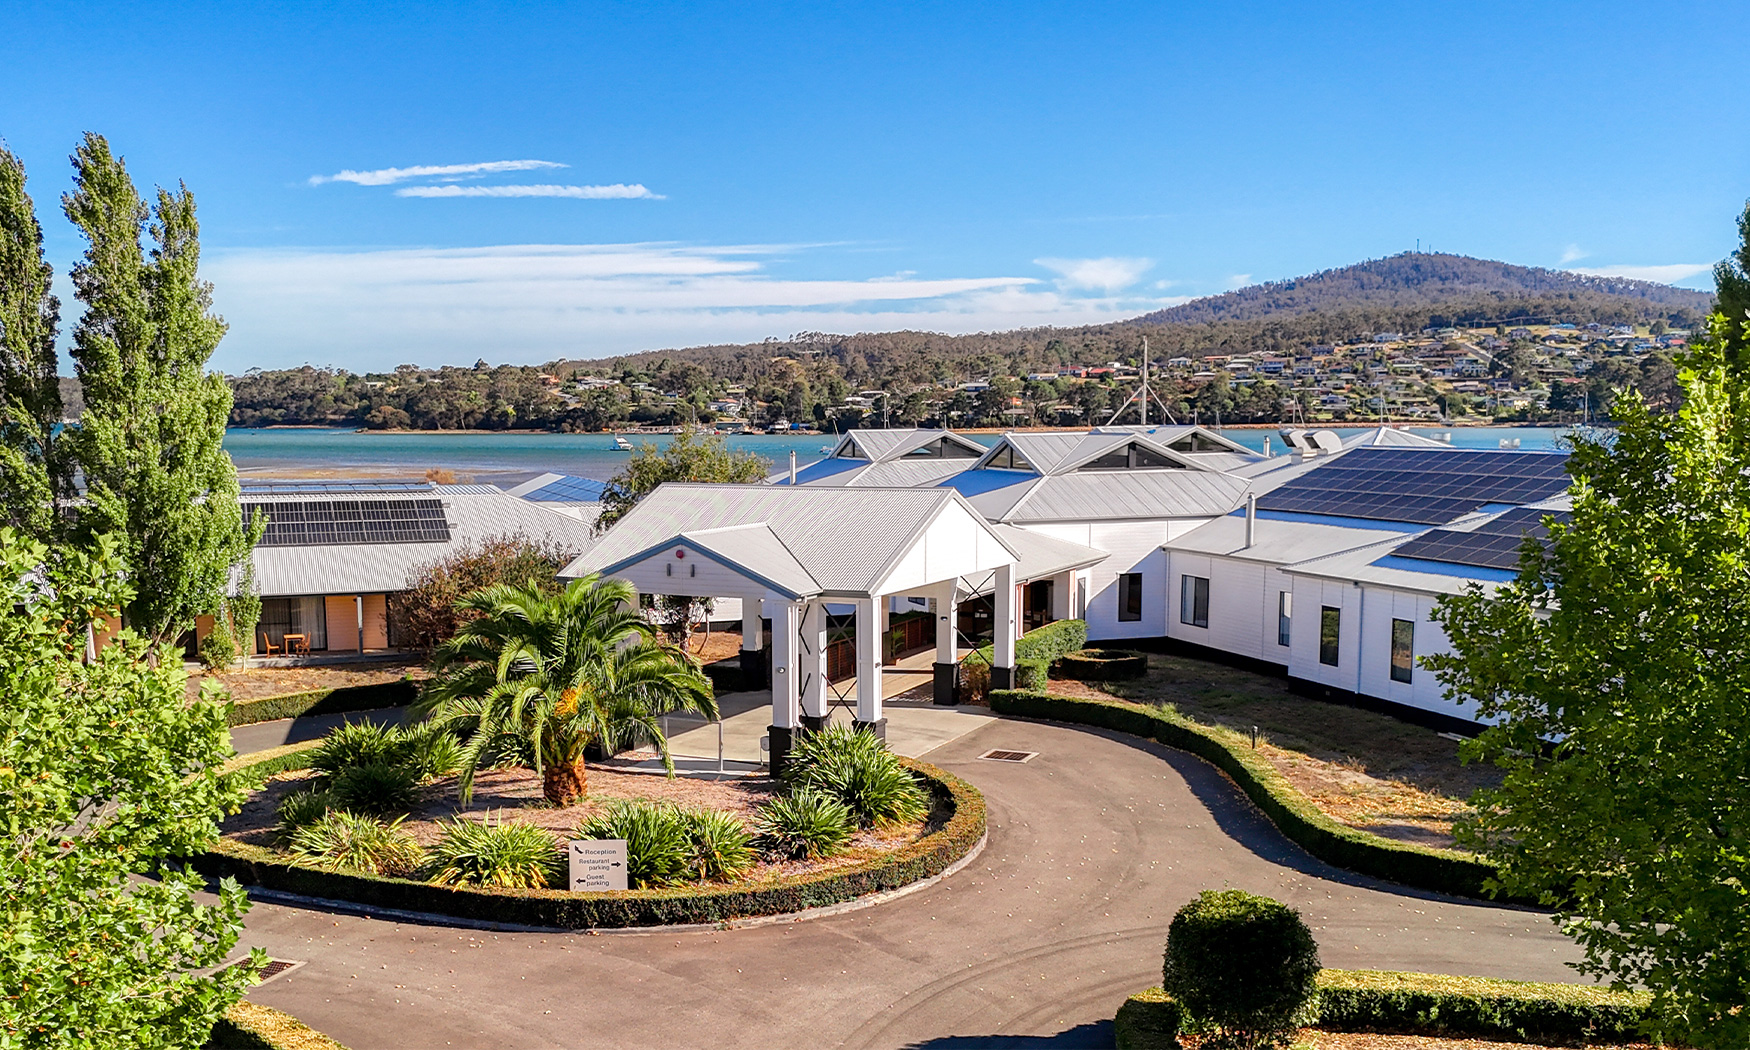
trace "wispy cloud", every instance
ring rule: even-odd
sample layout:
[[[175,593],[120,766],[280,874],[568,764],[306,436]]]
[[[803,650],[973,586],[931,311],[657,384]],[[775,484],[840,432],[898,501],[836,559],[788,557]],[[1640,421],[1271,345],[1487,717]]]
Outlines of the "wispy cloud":
[[[1183,296],[1075,294],[1053,281],[1006,275],[930,278],[892,271],[863,279],[813,279],[772,272],[795,267],[800,252],[829,250],[791,245],[686,246],[667,244],[517,245],[459,249],[208,251],[206,270],[231,329],[215,364],[232,370],[304,362],[341,364],[354,369],[386,369],[402,362],[542,361],[674,346],[751,341],[803,331],[851,332],[914,329],[961,333],[1031,326],[1096,324],[1129,317],[1185,301]]]
[[[1035,264],[1059,274],[1058,285],[1066,289],[1103,291],[1109,294],[1131,286],[1154,264],[1152,259],[1111,257],[1072,259],[1047,257],[1035,259]]]
[[[311,176],[308,181],[311,186],[334,182],[346,182],[364,186],[383,186],[413,179],[434,178],[442,179],[467,178],[510,172],[565,168],[563,163],[532,159],[483,162],[465,164],[414,166],[402,168],[388,168],[365,171],[346,170],[330,175]]]
[[[1560,265],[1564,265],[1588,257],[1588,253],[1575,244],[1570,244],[1564,250],[1560,258]]]
[[[1232,274],[1227,277],[1225,284],[1227,290],[1232,290],[1248,286],[1252,283],[1252,274],[1248,273]]]
[[[424,198],[451,198],[472,197],[505,198],[538,197],[586,199],[665,199],[662,195],[654,193],[641,184],[579,185],[534,184],[490,186],[446,184],[442,185],[402,187],[394,191],[396,196]]]
[[[1576,268],[1574,272],[1595,276],[1628,278],[1670,284],[1710,271],[1713,265],[1708,263],[1691,264],[1621,265],[1586,268]]]

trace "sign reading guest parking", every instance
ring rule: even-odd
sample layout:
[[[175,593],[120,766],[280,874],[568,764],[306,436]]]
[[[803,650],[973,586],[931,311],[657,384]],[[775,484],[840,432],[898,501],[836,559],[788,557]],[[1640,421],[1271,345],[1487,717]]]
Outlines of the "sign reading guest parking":
[[[569,888],[573,891],[599,891],[626,890],[628,885],[626,840],[590,840],[569,840]]]

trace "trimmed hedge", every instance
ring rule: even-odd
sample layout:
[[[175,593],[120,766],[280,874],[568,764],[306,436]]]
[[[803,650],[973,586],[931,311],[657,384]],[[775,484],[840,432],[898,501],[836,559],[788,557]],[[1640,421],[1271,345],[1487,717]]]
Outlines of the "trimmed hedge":
[[[1065,654],[1059,659],[1059,669],[1064,677],[1085,681],[1113,681],[1140,678],[1147,674],[1148,660],[1145,654],[1131,651],[1110,649],[1085,649]]]
[[[1494,865],[1476,854],[1400,843],[1343,825],[1321,811],[1236,732],[1198,723],[1174,712],[1123,702],[1060,697],[1024,690],[992,690],[988,701],[996,713],[1100,727],[1140,736],[1201,757],[1229,775],[1286,836],[1323,861],[1359,873],[1409,886],[1454,895],[1536,905],[1535,899],[1491,893],[1488,885],[1498,872]]]
[[[1041,691],[1048,688],[1050,667],[1066,654],[1082,649],[1087,639],[1087,625],[1083,619],[1054,621],[1023,635],[1016,640],[1015,689]],[[975,652],[987,666],[994,666],[994,646],[985,646]]]
[[[442,885],[349,872],[330,872],[294,863],[278,852],[225,839],[191,861],[194,868],[210,878],[233,877],[242,883],[303,895],[495,923],[579,929],[717,923],[758,916],[781,914],[843,903],[868,894],[893,890],[939,874],[974,850],[986,831],[986,811],[982,795],[968,783],[928,764],[901,758],[906,767],[920,776],[931,800],[930,833],[886,856],[772,885],[748,886],[694,886],[588,893],[549,889],[501,890]],[[264,761],[239,766],[234,773],[253,777],[307,766],[313,742],[271,752]]]
[[[1637,1039],[1650,1018],[1650,994],[1618,992],[1592,985],[1544,983],[1418,973],[1322,969],[1317,976],[1317,1027],[1333,1031],[1374,1031],[1518,1041],[1613,1043]],[[1183,1015],[1182,1006],[1156,987],[1129,997],[1115,1017],[1116,1043],[1120,1050],[1160,1050],[1176,1046]]]
[[[305,1025],[289,1014],[242,999],[232,1006],[215,1025],[205,1046],[205,1050],[347,1050],[343,1045]]]
[[[406,706],[418,698],[419,684],[405,677],[396,681],[323,690],[318,690],[233,702],[228,710],[228,724],[233,727],[286,718]]]

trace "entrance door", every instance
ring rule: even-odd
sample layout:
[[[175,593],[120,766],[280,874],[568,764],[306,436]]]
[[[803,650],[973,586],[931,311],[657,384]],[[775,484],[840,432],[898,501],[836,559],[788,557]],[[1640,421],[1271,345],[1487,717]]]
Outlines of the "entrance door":
[[[1053,592],[1054,581],[1048,579],[1032,582],[1026,585],[1023,615],[1023,631],[1031,631],[1052,622]]]

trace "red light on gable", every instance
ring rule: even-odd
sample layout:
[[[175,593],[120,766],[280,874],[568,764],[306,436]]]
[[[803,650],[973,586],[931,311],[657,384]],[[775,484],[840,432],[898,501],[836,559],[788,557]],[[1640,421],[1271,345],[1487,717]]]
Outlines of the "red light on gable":
[[[684,559],[686,555],[685,549],[676,549],[675,556],[678,559]]]

